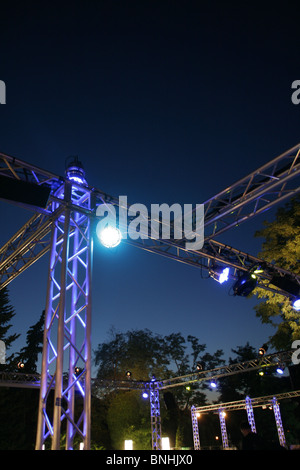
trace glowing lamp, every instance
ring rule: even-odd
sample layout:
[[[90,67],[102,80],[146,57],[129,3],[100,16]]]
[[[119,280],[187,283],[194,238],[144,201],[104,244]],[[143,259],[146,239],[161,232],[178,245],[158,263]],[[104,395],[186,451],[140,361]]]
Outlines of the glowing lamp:
[[[284,366],[281,364],[279,364],[276,369],[276,372],[280,375],[282,375],[284,372]]]
[[[300,309],[300,298],[297,298],[293,303],[293,308],[297,311],[299,311]]]
[[[86,184],[85,175],[85,171],[84,171],[82,163],[78,160],[78,157],[70,157],[74,159],[68,164],[68,165],[66,169],[66,178],[71,181],[73,181],[79,184]]]
[[[113,248],[119,245],[121,241],[122,238],[120,230],[118,228],[111,226],[106,226],[106,227],[101,230],[101,231],[97,232],[98,237],[103,246],[107,248]]]
[[[210,382],[210,386],[212,389],[216,389],[217,388],[217,384],[215,380],[211,380]]]
[[[124,450],[133,450],[133,441],[131,440],[125,440],[124,443]]]
[[[225,283],[224,282],[228,281],[230,269],[227,267],[223,268],[219,267],[214,267],[210,272],[210,276],[215,280],[221,284]]]

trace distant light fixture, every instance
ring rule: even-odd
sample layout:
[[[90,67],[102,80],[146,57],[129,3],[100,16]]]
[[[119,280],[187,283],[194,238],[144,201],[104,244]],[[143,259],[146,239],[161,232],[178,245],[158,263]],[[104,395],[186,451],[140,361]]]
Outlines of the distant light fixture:
[[[199,372],[204,369],[205,364],[203,363],[205,362],[198,362],[196,365],[196,370]]]
[[[210,382],[210,386],[212,389],[216,389],[217,388],[217,384],[215,380],[211,380]]]
[[[86,184],[85,176],[85,172],[82,163],[79,161],[77,156],[73,156],[75,157],[69,157],[66,161],[66,177],[68,180],[73,181],[79,184]],[[73,160],[68,163],[67,163],[71,158]]]
[[[268,350],[268,346],[265,344],[263,344],[262,347],[260,347],[258,351],[258,355],[261,357],[264,356],[264,355],[267,351]]]
[[[293,304],[293,308],[297,311],[300,311],[300,298],[296,298],[298,299],[294,300]]]
[[[143,392],[142,396],[145,400],[146,399],[149,397],[148,392],[144,391],[146,392]]]
[[[133,450],[133,441],[131,440],[125,440],[124,443],[124,450]]]
[[[105,226],[101,231],[97,232],[97,235],[99,239],[103,246],[107,248],[113,248],[119,245],[121,241],[122,237],[120,230],[118,228],[111,226]]]
[[[264,371],[263,370],[259,370],[258,375],[263,376],[264,376]]]
[[[162,450],[170,450],[170,442],[169,437],[163,437],[161,438],[162,444]]]
[[[129,378],[132,376],[132,372],[128,370],[127,372],[126,370],[126,377]]]
[[[247,297],[255,288],[257,284],[257,277],[254,273],[246,272],[240,276],[233,286],[234,297],[235,295],[240,296]]]
[[[285,368],[283,364],[278,364],[276,370],[276,372],[280,375],[281,375],[285,372],[284,371]]]

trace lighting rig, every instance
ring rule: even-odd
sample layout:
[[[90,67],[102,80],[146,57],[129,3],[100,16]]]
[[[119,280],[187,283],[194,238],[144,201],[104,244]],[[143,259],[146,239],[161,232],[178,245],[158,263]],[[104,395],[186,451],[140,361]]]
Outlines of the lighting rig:
[[[64,177],[55,174],[8,155],[0,154],[0,198],[11,201],[23,207],[32,209],[34,214],[0,250],[0,288],[4,287],[48,252],[50,253],[46,302],[43,352],[36,449],[41,449],[48,438],[52,440],[52,449],[59,449],[61,422],[66,419],[67,425],[66,449],[72,449],[74,436],[78,433],[84,443],[84,449],[90,449],[91,375],[91,298],[92,250],[97,206],[105,204],[118,205],[118,199],[88,185],[82,165],[75,156],[68,163]],[[219,268],[230,268],[227,276],[235,282],[233,288],[235,295],[247,295],[252,285],[276,292],[294,301],[299,300],[300,278],[292,273],[215,240],[217,236],[295,195],[299,192],[300,158],[300,143],[203,203],[205,239],[202,250],[189,250],[185,248],[185,240],[138,239],[134,240],[127,238],[125,242],[145,250],[207,271],[220,279]],[[74,415],[75,402],[79,394],[82,412],[77,422]],[[54,414],[50,415],[48,403],[54,386]],[[63,381],[64,363],[68,363],[68,384]],[[157,389],[153,386],[152,394],[157,401]],[[258,268],[263,266],[263,270],[255,273]],[[153,426],[157,423],[153,415]],[[81,374],[75,373],[78,367]]]

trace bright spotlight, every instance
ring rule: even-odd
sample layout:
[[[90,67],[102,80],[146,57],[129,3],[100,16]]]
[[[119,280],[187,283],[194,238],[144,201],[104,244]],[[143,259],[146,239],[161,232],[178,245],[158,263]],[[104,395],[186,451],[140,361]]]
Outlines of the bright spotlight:
[[[149,396],[147,392],[143,392],[142,397],[145,399],[147,399]]]
[[[161,438],[162,446],[162,450],[170,450],[170,442],[169,437],[163,437]]]
[[[133,450],[133,441],[131,440],[125,440],[124,443],[124,450]]]
[[[299,311],[300,309],[300,298],[297,298],[293,303],[293,308],[297,311]]]
[[[216,389],[217,388],[217,384],[215,380],[211,380],[210,382],[210,386],[212,389]]]
[[[276,372],[280,375],[282,375],[284,372],[285,367],[281,364],[279,364],[276,369]]]
[[[210,276],[215,280],[221,284],[222,284],[227,281],[228,281],[229,277],[229,273],[230,271],[229,267],[222,268],[220,267],[213,267],[211,271],[210,272]]]
[[[122,238],[120,230],[118,228],[111,226],[107,226],[104,228],[99,232],[97,232],[98,237],[101,243],[107,248],[113,248],[119,245],[121,241]]]
[[[228,281],[229,277],[229,268],[227,267],[228,268],[224,268],[219,277],[219,283],[221,283],[221,284],[227,281]]]

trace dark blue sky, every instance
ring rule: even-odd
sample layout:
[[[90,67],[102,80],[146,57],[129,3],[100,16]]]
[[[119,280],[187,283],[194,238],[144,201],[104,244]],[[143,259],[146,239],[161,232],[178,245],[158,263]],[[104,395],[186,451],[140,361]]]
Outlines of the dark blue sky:
[[[186,203],[199,204],[299,142],[300,107],[291,102],[291,83],[300,78],[298,24],[299,9],[295,2],[273,3],[271,8],[238,2],[130,1],[90,1],[65,2],[12,2],[2,8],[0,20],[0,79],[6,82],[7,104],[0,106],[0,151],[12,155],[60,175],[64,174],[65,159],[70,155],[78,155],[85,167],[88,184],[115,196],[127,195],[129,203]],[[202,279],[198,270],[122,244],[115,252],[106,252],[98,245],[95,250],[93,292],[93,349],[106,338],[111,325],[120,330],[146,328],[163,335],[175,332],[197,336],[210,352],[223,348],[226,357],[232,348],[247,343],[259,347],[273,331],[256,319],[253,307],[258,301],[228,296],[228,286],[220,286],[211,279]],[[20,347],[24,345],[26,332],[38,319],[45,305],[48,256],[13,281],[8,288],[17,313],[14,322],[15,332],[22,332]],[[256,256],[262,242],[252,237],[265,218],[274,216],[273,212],[256,218],[237,229],[228,231],[221,240]],[[30,217],[30,213],[1,202],[1,246]]]

